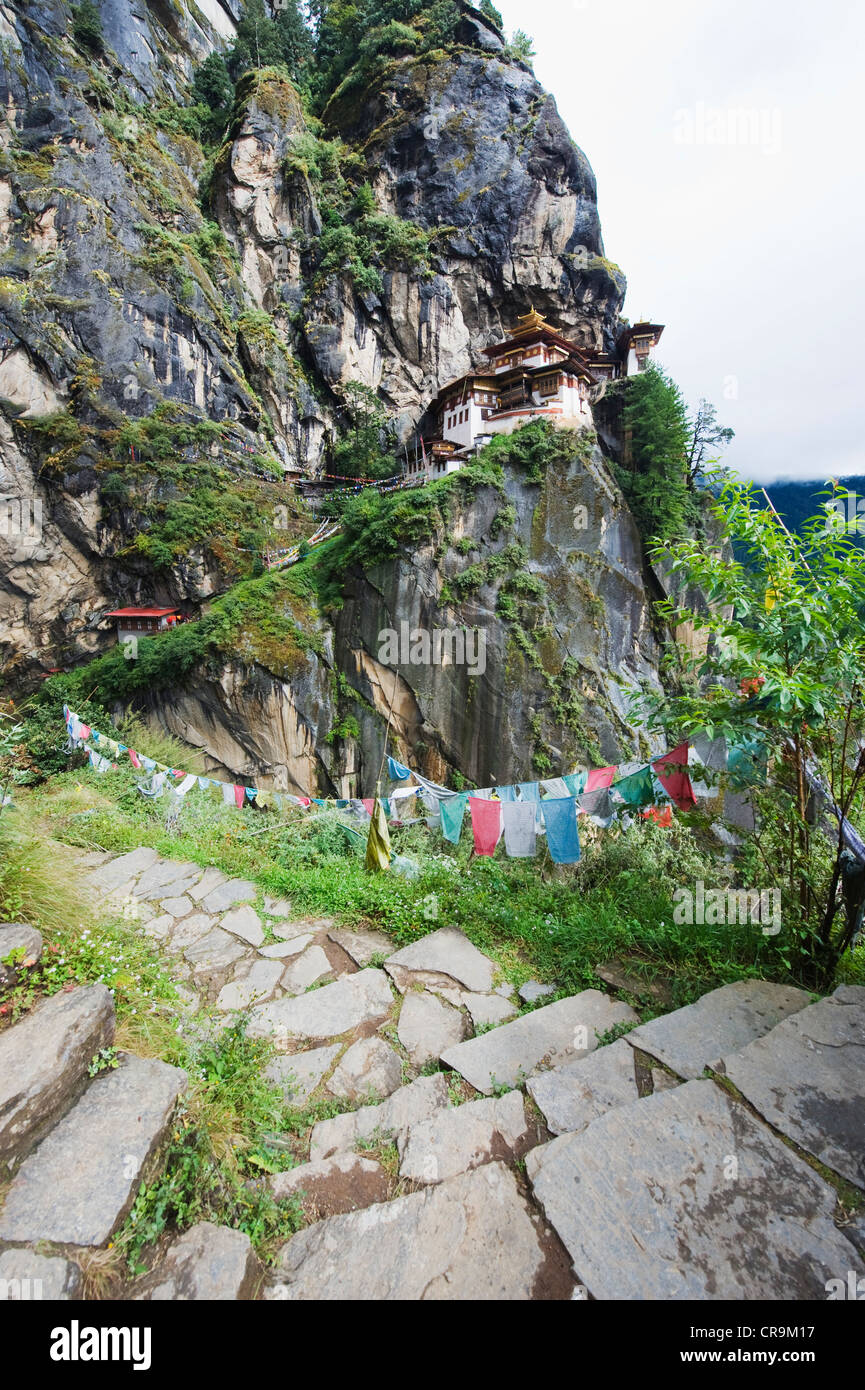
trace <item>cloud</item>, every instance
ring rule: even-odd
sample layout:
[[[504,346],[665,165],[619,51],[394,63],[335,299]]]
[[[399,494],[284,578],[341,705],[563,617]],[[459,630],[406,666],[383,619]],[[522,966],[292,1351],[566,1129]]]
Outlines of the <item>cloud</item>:
[[[781,0],[658,0],[545,0],[527,15],[524,3],[500,0],[506,28],[529,28],[536,48],[535,73],[556,98],[563,118],[595,169],[606,251],[629,276],[626,315],[665,322],[662,360],[693,405],[703,395],[719,406],[719,418],[737,431],[725,460],[746,476],[822,478],[834,473],[865,473],[859,414],[862,317],[865,305],[859,264],[863,199],[857,145],[861,103],[859,56],[865,46],[865,8],[845,0],[827,0],[819,7]]]

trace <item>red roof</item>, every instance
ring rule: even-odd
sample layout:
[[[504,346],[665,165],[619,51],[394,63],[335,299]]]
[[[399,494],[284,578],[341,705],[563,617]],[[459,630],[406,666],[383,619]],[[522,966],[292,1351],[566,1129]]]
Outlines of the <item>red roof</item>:
[[[109,612],[104,616],[119,618],[155,618],[178,614],[179,610],[175,608],[135,607],[127,607]]]

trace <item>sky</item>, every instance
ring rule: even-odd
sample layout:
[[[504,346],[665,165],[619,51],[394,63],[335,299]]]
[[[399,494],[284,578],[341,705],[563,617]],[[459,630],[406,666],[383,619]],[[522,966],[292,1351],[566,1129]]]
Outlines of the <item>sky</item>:
[[[862,130],[865,5],[861,0],[824,0],[817,6],[797,0],[535,0],[495,0],[509,34],[521,27],[534,39],[536,76],[556,99],[562,118],[594,169],[606,253],[629,277],[624,315],[666,324],[656,358],[680,385],[691,408],[704,396],[717,406],[719,421],[737,432],[723,460],[742,475],[763,482],[781,477],[816,479],[865,473],[861,403],[865,298],[860,262],[863,238]]]

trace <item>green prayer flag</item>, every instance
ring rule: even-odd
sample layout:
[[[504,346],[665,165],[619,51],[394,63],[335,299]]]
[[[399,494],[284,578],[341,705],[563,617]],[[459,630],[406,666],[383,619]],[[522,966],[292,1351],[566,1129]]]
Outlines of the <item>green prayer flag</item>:
[[[462,825],[468,799],[468,793],[463,793],[458,796],[444,800],[440,803],[441,823],[444,838],[455,845],[459,843]]]
[[[619,794],[626,805],[630,807],[641,807],[653,804],[657,798],[654,786],[651,767],[647,766],[639,771],[612,783],[611,791]]]

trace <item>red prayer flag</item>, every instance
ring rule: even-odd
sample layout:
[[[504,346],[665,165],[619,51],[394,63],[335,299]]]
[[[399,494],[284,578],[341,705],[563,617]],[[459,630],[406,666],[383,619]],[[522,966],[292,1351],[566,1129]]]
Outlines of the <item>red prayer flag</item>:
[[[617,770],[615,766],[611,766],[589,771],[585,791],[591,791],[610,787],[614,779]]]
[[[497,800],[488,800],[469,796],[475,852],[480,856],[493,856],[502,833],[502,802]]]
[[[236,804],[238,808],[242,808],[244,804],[245,800],[246,789],[242,785],[236,784],[234,786],[234,792]]]
[[[679,810],[686,811],[692,810],[697,804],[687,771],[689,746],[687,740],[670,752],[653,761],[652,766],[657,778]]]

